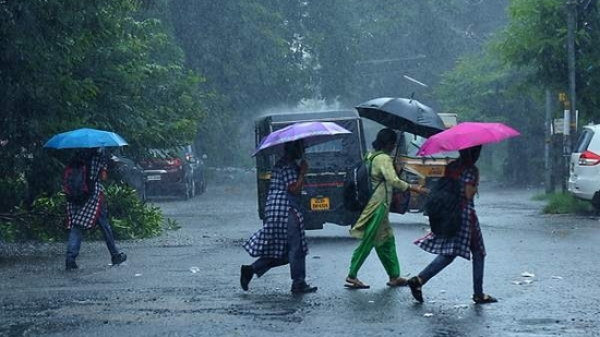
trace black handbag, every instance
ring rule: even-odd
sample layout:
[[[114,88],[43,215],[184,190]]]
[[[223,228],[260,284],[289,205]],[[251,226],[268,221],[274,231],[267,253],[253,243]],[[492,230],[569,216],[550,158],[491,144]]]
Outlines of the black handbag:
[[[392,199],[390,205],[390,213],[405,214],[408,210],[410,205],[410,201],[411,195],[410,189],[403,191],[394,188],[392,194]]]

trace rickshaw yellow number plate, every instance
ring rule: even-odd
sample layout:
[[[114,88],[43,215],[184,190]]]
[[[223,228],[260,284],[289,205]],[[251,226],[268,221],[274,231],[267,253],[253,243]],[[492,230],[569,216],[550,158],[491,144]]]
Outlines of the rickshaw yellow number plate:
[[[327,197],[322,197],[320,198],[311,198],[310,202],[311,208],[311,210],[316,211],[330,210],[330,199]]]

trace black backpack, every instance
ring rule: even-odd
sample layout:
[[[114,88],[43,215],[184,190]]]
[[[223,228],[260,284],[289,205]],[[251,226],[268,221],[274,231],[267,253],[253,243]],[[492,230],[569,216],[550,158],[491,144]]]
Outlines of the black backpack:
[[[85,160],[78,159],[80,160],[75,160],[65,167],[63,175],[63,190],[68,202],[78,204],[84,204],[92,193],[93,191],[93,184],[90,178],[89,166],[87,164]]]
[[[431,230],[437,237],[448,238],[455,236],[461,225],[461,203],[462,199],[461,192],[461,184],[457,177],[444,176],[438,180],[431,189],[425,202],[424,209],[429,218]]]
[[[373,159],[381,153],[377,153],[362,160],[346,172],[346,174],[343,189],[343,199],[345,208],[350,211],[362,211],[369,201],[373,192],[373,189],[371,185],[371,168]]]

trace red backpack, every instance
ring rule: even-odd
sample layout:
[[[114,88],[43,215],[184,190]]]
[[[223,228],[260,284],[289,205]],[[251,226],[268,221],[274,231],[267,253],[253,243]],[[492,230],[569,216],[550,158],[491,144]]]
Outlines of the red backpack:
[[[93,190],[92,184],[90,178],[89,167],[84,160],[75,160],[65,167],[63,175],[63,190],[68,202],[76,204],[84,204],[89,198]]]

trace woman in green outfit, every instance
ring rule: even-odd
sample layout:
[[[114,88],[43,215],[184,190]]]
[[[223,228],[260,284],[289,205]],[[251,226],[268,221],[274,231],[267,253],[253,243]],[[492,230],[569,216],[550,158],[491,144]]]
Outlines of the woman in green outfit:
[[[405,286],[408,281],[400,276],[400,265],[397,257],[394,234],[389,222],[389,207],[392,197],[392,190],[396,188],[404,191],[408,189],[417,193],[427,193],[428,191],[418,185],[410,185],[398,177],[391,155],[396,146],[397,136],[395,131],[386,127],[379,131],[375,140],[372,144],[375,151],[369,154],[368,158],[371,162],[371,181],[374,191],[369,202],[350,231],[351,236],[361,239],[361,243],[354,251],[351,261],[349,272],[346,279],[346,287],[352,288],[365,289],[370,287],[357,278],[358,271],[374,247],[378,257],[385,269],[389,277],[388,286]]]

